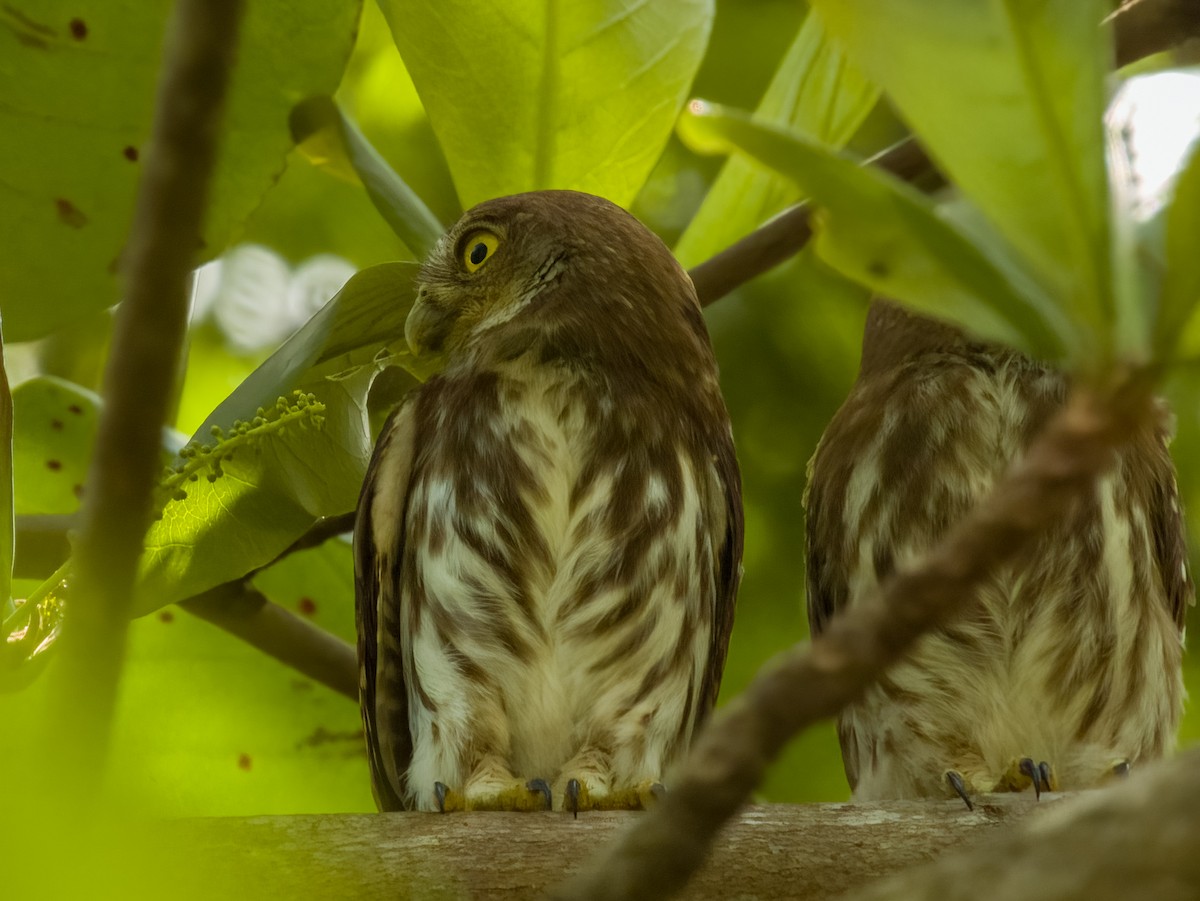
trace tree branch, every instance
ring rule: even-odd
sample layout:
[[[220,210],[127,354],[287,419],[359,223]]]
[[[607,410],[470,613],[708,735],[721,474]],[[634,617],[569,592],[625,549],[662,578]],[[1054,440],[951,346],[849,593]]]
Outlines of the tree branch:
[[[811,645],[799,645],[762,671],[746,691],[723,710],[701,735],[663,802],[594,859],[585,872],[551,894],[557,899],[660,899],[678,892],[702,864],[720,830],[749,798],[769,764],[795,733],[838,712],[858,698],[931,627],[968,613],[977,587],[1015,557],[1095,484],[1095,480],[1113,463],[1113,449],[1154,413],[1148,375],[1139,373],[1105,396],[1077,392],[1031,445],[1025,457],[995,487],[990,496],[957,525],[916,567],[891,577],[874,600],[843,612]]]
[[[182,880],[200,897],[347,899],[443,898],[530,899],[579,866],[589,852],[644,816],[637,812],[587,812],[574,819],[563,813],[406,813],[179,820],[155,825],[150,841],[136,840],[143,856],[159,861],[175,885]],[[1071,799],[1036,802],[1030,794],[986,797],[972,813],[957,801],[890,802],[879,804],[760,805],[748,808],[726,828],[721,843],[686,894],[686,898],[780,898],[829,899],[974,840],[991,840],[1003,826],[1076,802]]]
[[[46,749],[63,757],[52,769],[69,783],[69,795],[93,796],[102,772],[137,568],[151,511],[152,493],[160,467],[161,428],[168,407],[186,325],[190,275],[200,241],[209,178],[214,165],[221,111],[242,7],[240,0],[179,0],[173,18],[158,91],[150,149],[146,156],[130,238],[124,256],[126,296],[119,308],[105,374],[105,399],[84,496],[70,615],[65,623],[61,649],[50,675],[56,707]]]
[[[358,699],[358,670],[356,649],[348,643],[274,603],[244,582],[232,582],[180,603],[180,607],[228,632],[305,675],[333,689],[357,703]]]

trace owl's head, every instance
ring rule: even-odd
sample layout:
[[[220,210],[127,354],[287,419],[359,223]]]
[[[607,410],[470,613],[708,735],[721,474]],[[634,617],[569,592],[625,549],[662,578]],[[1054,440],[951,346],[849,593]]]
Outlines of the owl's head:
[[[554,190],[519,194],[487,201],[471,209],[443,236],[421,268],[417,280],[417,299],[406,323],[405,336],[413,352],[441,352],[451,356],[505,330],[513,331],[535,321],[549,329],[578,317],[592,321],[616,318],[628,327],[644,317],[659,318],[664,297],[697,306],[690,280],[660,239],[628,213],[606,199],[578,192]]]

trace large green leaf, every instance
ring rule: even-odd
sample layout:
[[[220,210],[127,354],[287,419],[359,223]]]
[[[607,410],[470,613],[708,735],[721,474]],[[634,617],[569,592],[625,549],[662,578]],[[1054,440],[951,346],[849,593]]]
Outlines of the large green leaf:
[[[373,810],[358,708],[354,703],[210,625],[172,606],[131,623],[121,699],[115,718],[112,760],[119,795],[144,801],[153,813],[172,816],[259,815],[276,813],[368,811]],[[292,556],[256,579],[257,586],[275,602],[344,639],[353,641],[353,570],[349,546],[333,540],[319,548]]]
[[[1194,144],[1188,163],[1177,177],[1171,204],[1167,211],[1164,247],[1165,268],[1163,273],[1158,316],[1155,325],[1156,351],[1163,356],[1172,356],[1173,344],[1178,343],[1177,354],[1184,357],[1200,356],[1200,318],[1194,315],[1200,300],[1200,140]]]
[[[315,165],[331,165],[342,170],[348,168],[364,186],[373,204],[397,235],[418,259],[424,258],[446,229],[408,184],[394,171],[330,96],[315,96],[295,106],[290,119],[293,137]]]
[[[389,263],[357,273],[330,302],[215,409],[184,450],[168,480],[162,517],[148,531],[137,609],[140,614],[202,592],[269,563],[321,518],[353,510],[372,446],[366,395],[374,375],[385,365],[395,364],[426,376],[434,363],[413,360],[406,349],[385,349],[403,335],[403,324],[413,299],[414,263]]]
[[[10,0],[0,7],[0,160],[0,301],[10,341],[39,337],[83,314],[109,307],[120,298],[116,272],[132,216],[134,192],[149,131],[165,27],[172,4],[161,0]],[[301,97],[334,91],[352,46],[362,0],[296,0],[287,4],[251,3],[247,5],[203,240],[206,254],[216,255],[278,177],[292,143],[287,118],[292,105]]]
[[[497,196],[536,189],[569,188],[599,194],[628,207],[656,163],[704,53],[713,15],[713,0],[511,0],[501,3],[480,3],[467,0],[379,0],[394,37],[443,148],[464,207]]]
[[[819,15],[810,11],[754,114],[755,121],[793,128],[837,149],[844,145],[872,109],[880,92],[846,57],[839,44],[829,40]],[[739,156],[728,159],[674,250],[685,268],[708,259],[799,199],[796,184]]]
[[[1048,291],[1095,344],[1082,353],[1104,355],[1111,349],[1116,311],[1113,297],[1108,195],[1102,122],[1106,99],[1104,80],[1113,60],[1109,32],[1098,25],[1109,9],[1102,0],[996,0],[987,3],[958,0],[813,0],[832,33],[846,45],[853,59],[882,86],[944,172],[1029,261]]]
[[[79,386],[51,376],[39,376],[24,382],[13,391],[13,402],[16,416],[13,468],[16,480],[15,509],[18,514],[70,514],[77,510],[94,443],[99,409],[99,396]]]
[[[1072,334],[1053,304],[997,250],[989,254],[987,241],[978,244],[954,221],[939,214],[932,200],[886,173],[856,163],[796,134],[753,122],[748,115],[727,111],[695,101],[680,121],[681,135],[695,147],[709,152],[737,149],[793,179],[821,208],[816,218],[816,251],[830,265],[870,288],[932,315],[957,322],[982,337],[1001,341],[1044,357],[1062,357]]]
[[[11,596],[11,581],[15,549],[14,503],[13,433],[14,417],[13,402],[5,366],[3,334],[0,328],[0,611],[7,612],[7,606]]]

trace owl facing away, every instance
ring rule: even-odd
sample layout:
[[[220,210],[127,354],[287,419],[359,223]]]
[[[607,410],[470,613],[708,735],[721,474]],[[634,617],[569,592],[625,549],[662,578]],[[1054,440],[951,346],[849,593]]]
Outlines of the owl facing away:
[[[740,572],[743,526],[739,472],[711,345],[691,281],[660,240],[622,209],[596,196],[549,190],[496,199],[472,208],[449,230],[422,266],[405,334],[413,350],[444,353],[445,369],[408,396],[382,429],[360,497],[354,538],[361,704],[374,791],[381,809],[586,809],[640,806],[653,794],[715,702],[726,654]]]
[[[846,772],[856,799],[952,796],[1002,791],[1088,788],[1165,753],[1173,743],[1183,701],[1181,665],[1183,616],[1193,593],[1173,469],[1163,428],[1145,426],[1119,452],[1113,470],[1024,555],[981,587],[971,611],[921,639],[914,651],[839,719],[839,732]],[[811,629],[817,635],[836,612],[860,602],[894,571],[910,566],[991,489],[1066,398],[1068,380],[1060,373],[1010,350],[972,340],[958,330],[877,301],[868,315],[859,380],[827,429],[810,465],[807,511],[808,606]]]

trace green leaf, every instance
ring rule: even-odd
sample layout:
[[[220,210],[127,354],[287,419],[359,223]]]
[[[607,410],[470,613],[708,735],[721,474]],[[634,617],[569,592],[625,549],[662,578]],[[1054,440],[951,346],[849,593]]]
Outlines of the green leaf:
[[[1194,315],[1200,300],[1200,140],[1193,145],[1190,158],[1176,179],[1171,206],[1167,209],[1164,248],[1165,268],[1161,285],[1159,310],[1155,327],[1155,345],[1158,355],[1169,357],[1177,353],[1184,356],[1200,355],[1200,318]]]
[[[1043,357],[1058,358],[1064,353],[1072,334],[1049,299],[1039,294],[1031,281],[977,244],[954,222],[939,214],[932,201],[906,184],[874,168],[867,168],[797,135],[751,121],[749,116],[694,101],[679,123],[682,136],[696,148],[711,152],[736,148],[794,180],[821,208],[815,218],[817,252],[828,264],[870,288],[934,316],[955,321],[979,336],[1008,343]]]
[[[71,514],[77,510],[94,443],[100,402],[97,395],[74,384],[52,376],[39,376],[21,383],[12,393],[16,419],[13,467],[16,483],[15,508],[18,514]]]
[[[163,37],[171,4],[162,0],[9,0],[0,7],[0,159],[5,160],[0,185],[0,298],[9,340],[37,338],[88,313],[104,309],[120,299],[117,269],[132,217],[134,194],[149,133]],[[286,117],[297,98],[334,90],[354,41],[361,0],[296,0],[287,4],[247,3],[203,239],[206,255],[215,256],[279,177],[292,144]]]
[[[314,163],[320,164],[330,156],[345,160],[364,186],[373,204],[396,234],[417,258],[424,258],[446,229],[419,197],[389,165],[330,96],[310,97],[293,108],[290,120],[293,137]]]
[[[464,208],[497,196],[538,189],[565,188],[600,194],[627,208],[640,189],[660,155],[704,53],[713,16],[713,0],[575,0],[509,0],[503,3],[480,3],[467,0],[379,0],[395,40],[444,151]]]
[[[15,550],[14,468],[13,464],[14,442],[14,406],[5,366],[3,333],[0,327],[0,609],[6,609],[11,596],[11,583]]]
[[[1105,78],[1113,60],[1109,30],[1099,27],[1109,8],[1102,0],[1000,0],[988,3],[953,0],[814,0],[829,28],[876,83],[880,84],[940,167],[1027,260],[1049,293],[1095,345],[1082,351],[1102,357],[1112,349],[1117,314],[1113,297],[1109,206],[1102,120],[1106,103]]]
[[[362,811],[373,810],[358,708],[352,701],[176,607],[131,622],[120,702],[115,717],[112,755],[115,796],[146,803],[151,813],[166,816],[213,816]],[[255,585],[276,603],[346,640],[354,641],[353,567],[349,545],[336,539],[310,551],[292,555],[255,579]]]
[[[810,11],[754,113],[754,121],[796,129],[836,149],[847,142],[874,106],[880,92],[846,57],[839,45],[828,39],[822,21],[816,13]],[[794,183],[738,156],[728,159],[674,250],[684,267],[691,267],[709,258],[800,199]]]
[[[218,406],[198,430],[168,479],[162,518],[149,529],[137,610],[142,614],[242,576],[274,559],[319,519],[353,510],[372,446],[367,407],[367,391],[376,373],[386,365],[398,365],[426,377],[437,362],[413,359],[406,350],[386,348],[402,337],[404,321],[413,301],[414,263],[387,263],[357,273],[329,303]]]

